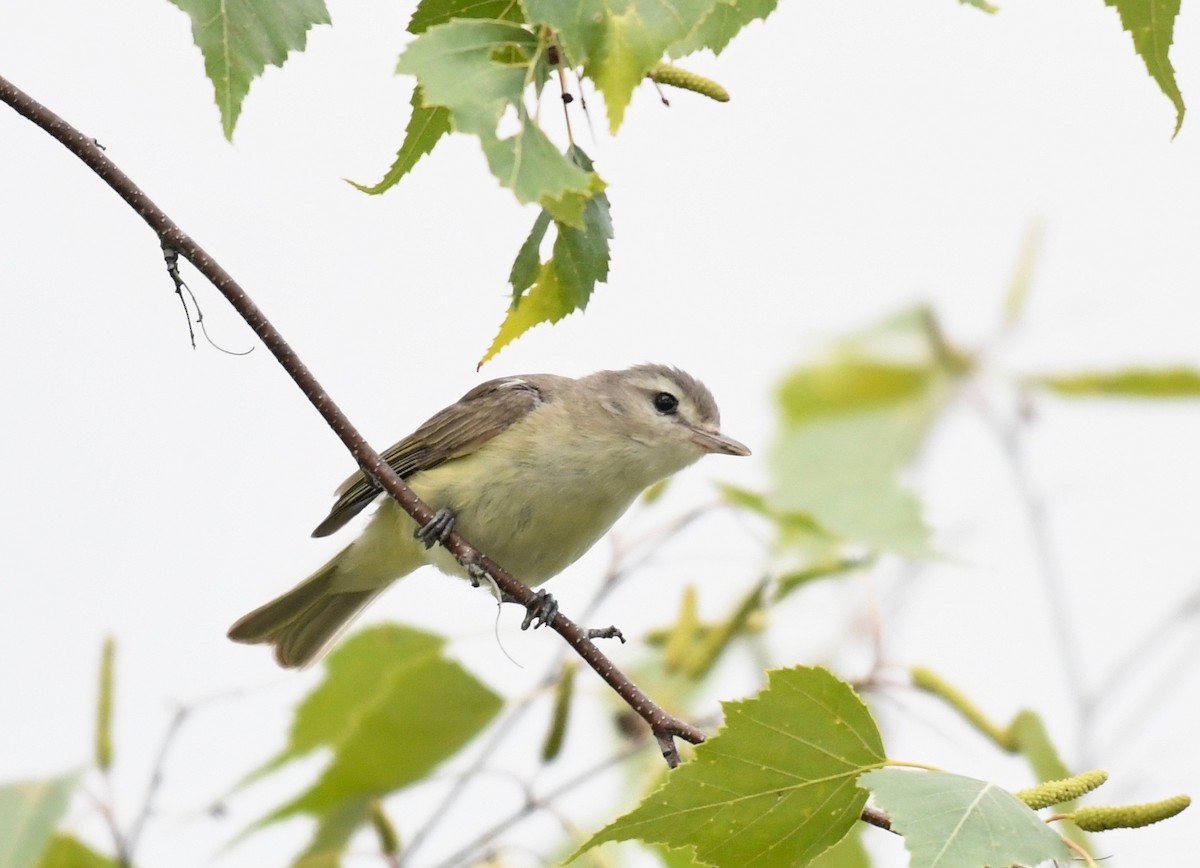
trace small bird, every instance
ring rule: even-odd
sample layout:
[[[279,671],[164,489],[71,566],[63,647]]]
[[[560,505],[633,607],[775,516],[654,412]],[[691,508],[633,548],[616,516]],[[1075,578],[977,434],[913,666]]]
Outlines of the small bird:
[[[273,644],[276,659],[283,667],[304,667],[319,659],[354,618],[391,583],[428,563],[452,575],[467,576],[467,571],[441,546],[430,547],[452,529],[531,588],[558,574],[589,550],[645,489],[711,453],[747,456],[751,450],[720,432],[718,407],[710,391],[699,380],[676,368],[646,363],[621,371],[602,371],[577,379],[547,374],[502,377],[480,384],[381,455],[437,516],[422,529],[392,498],[386,496],[360,535],[300,585],[240,618],[227,633],[234,642]],[[381,489],[359,470],[336,490],[337,502],[311,535],[321,537],[335,533],[381,494]]]

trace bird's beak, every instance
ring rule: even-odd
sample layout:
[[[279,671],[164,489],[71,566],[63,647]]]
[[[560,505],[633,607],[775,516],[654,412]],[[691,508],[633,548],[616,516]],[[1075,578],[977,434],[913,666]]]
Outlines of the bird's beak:
[[[751,456],[751,450],[743,444],[718,432],[711,432],[693,428],[693,441],[702,449],[710,453],[719,453],[740,456]]]

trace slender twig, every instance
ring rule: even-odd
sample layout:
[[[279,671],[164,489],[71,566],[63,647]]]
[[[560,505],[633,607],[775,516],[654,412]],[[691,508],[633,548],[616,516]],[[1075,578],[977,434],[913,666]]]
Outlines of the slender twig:
[[[352,454],[365,474],[391,496],[422,526],[431,522],[435,513],[412,492],[361,435],[272,324],[231,275],[171,219],[137,185],[111,161],[94,141],[0,76],[0,100],[59,141],[112,188],[152,228],[163,248],[176,251],[210,281],[254,331]],[[669,766],[675,767],[680,761],[675,736],[695,744],[704,741],[704,732],[660,708],[600,651],[581,627],[559,612],[548,623],[605,682],[649,725]],[[535,602],[536,593],[452,531],[442,543],[467,569],[483,569],[507,596],[528,607]]]
[[[1025,515],[1035,558],[1049,602],[1050,613],[1054,623],[1053,631],[1076,714],[1079,737],[1079,754],[1086,767],[1087,741],[1086,700],[1082,660],[1064,580],[1051,540],[1045,503],[1037,492],[1026,462],[1020,438],[1020,423],[1006,424],[994,415],[990,407],[982,399],[973,403],[976,409],[996,438],[1007,464]]]
[[[121,865],[131,864],[136,847],[146,822],[153,811],[154,801],[162,782],[165,762],[171,747],[184,722],[192,710],[191,706],[182,705],[177,706],[161,742],[157,753],[143,800],[141,809],[131,825],[128,833],[125,837],[124,856],[128,860]]]
[[[589,781],[602,772],[634,756],[640,750],[640,745],[630,745],[573,776],[539,797],[529,798],[506,816],[462,846],[450,856],[437,864],[435,868],[448,868],[468,864],[470,856],[479,849],[487,845],[514,825],[580,785]]]

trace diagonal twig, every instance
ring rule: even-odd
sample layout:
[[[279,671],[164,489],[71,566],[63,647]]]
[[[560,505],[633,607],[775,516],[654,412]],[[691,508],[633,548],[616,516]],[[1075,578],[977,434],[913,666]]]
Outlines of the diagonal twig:
[[[176,253],[195,267],[218,290],[258,336],[352,454],[364,473],[400,504],[422,527],[435,516],[365,440],[273,325],[232,276],[169,217],[134,182],[109,159],[98,144],[4,78],[0,76],[0,100],[60,142],[111,187],[151,227],[169,260]],[[694,744],[704,741],[704,732],[660,708],[602,653],[580,626],[559,612],[548,623],[649,726],[670,767],[679,764],[676,736]],[[480,566],[505,593],[526,607],[535,600],[535,593],[456,533],[450,533],[442,543],[464,566]]]

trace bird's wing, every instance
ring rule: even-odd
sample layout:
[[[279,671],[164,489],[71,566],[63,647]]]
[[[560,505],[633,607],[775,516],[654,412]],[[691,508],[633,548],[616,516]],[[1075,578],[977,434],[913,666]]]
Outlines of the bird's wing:
[[[474,452],[491,439],[525,416],[542,403],[545,397],[539,381],[548,377],[501,377],[475,387],[454,404],[437,413],[410,435],[381,453],[381,457],[402,478]],[[381,489],[360,470],[348,478],[335,492],[339,496],[328,516],[311,532],[314,537],[326,536],[338,530],[377,497]]]

